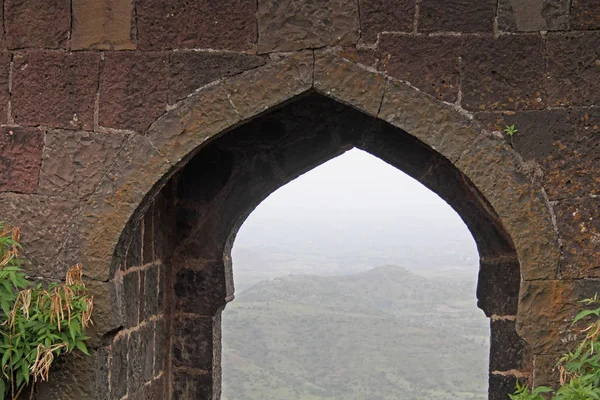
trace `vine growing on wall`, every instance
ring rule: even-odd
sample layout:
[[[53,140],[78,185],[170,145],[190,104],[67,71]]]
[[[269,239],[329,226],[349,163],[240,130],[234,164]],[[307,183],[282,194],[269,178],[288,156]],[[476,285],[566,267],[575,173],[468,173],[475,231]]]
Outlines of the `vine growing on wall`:
[[[28,386],[32,394],[36,382],[48,380],[51,366],[56,356],[71,352],[75,349],[87,354],[85,329],[92,323],[93,297],[89,295],[82,279],[82,265],[73,266],[66,274],[65,283],[35,284],[28,279],[21,266],[19,237],[20,233],[17,227],[10,228],[0,223],[0,306],[2,319],[0,323],[0,359],[1,364],[0,399],[20,399]]]
[[[596,295],[592,298],[580,301],[587,306],[595,306],[595,308],[581,311],[575,317],[573,324],[587,317],[591,317],[592,321],[581,333],[585,335],[574,351],[564,354],[560,359],[557,366],[560,376],[560,386],[550,398],[554,400],[600,400],[600,298]],[[543,386],[538,387],[532,390],[527,386],[518,384],[516,392],[509,397],[513,400],[544,400],[554,391],[550,388]]]

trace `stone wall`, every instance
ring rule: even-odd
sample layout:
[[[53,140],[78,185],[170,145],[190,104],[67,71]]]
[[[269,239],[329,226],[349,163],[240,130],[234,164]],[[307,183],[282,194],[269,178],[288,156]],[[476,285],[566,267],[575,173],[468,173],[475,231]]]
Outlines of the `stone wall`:
[[[4,0],[0,54],[0,219],[22,227],[30,275],[48,280],[61,279],[72,263],[82,261],[97,303],[93,358],[72,358],[59,366],[53,382],[38,389],[39,399],[218,398],[220,391],[220,312],[233,295],[229,250],[240,223],[262,198],[299,174],[356,145],[410,173],[449,202],[467,223],[477,242],[481,258],[478,303],[492,319],[490,399],[503,399],[519,376],[538,384],[555,383],[552,367],[557,355],[575,341],[569,325],[581,299],[600,290],[600,3],[595,0],[419,0],[252,1],[106,0]],[[500,132],[507,123],[520,129],[511,142]]]

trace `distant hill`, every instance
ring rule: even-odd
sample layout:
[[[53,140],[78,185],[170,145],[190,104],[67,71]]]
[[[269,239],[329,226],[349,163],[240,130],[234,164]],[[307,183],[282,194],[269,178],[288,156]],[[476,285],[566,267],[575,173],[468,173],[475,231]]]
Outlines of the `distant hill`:
[[[291,276],[258,283],[241,293],[227,307],[223,315],[223,398],[227,400],[288,400],[389,400],[393,399],[440,400],[486,399],[489,327],[483,313],[476,309],[473,284],[460,281],[424,278],[399,267],[389,265],[350,275],[330,277],[314,276]]]

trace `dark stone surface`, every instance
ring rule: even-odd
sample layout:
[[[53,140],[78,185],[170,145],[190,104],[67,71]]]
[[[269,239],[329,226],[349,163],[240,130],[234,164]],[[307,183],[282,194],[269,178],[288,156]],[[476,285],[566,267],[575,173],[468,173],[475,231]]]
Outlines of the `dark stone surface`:
[[[142,229],[141,224],[138,224],[133,230],[130,236],[130,242],[127,251],[126,255],[125,268],[128,269],[135,267],[140,267],[142,264],[142,246],[143,242],[142,233]]]
[[[516,387],[517,379],[513,376],[507,376],[492,374],[491,373],[489,377],[488,388],[488,394],[489,392],[488,400],[504,400],[508,399],[508,395],[514,393]]]
[[[173,52],[170,56],[169,81],[169,91],[168,96],[169,104],[172,104],[184,98],[195,90],[217,79],[238,74],[246,70],[255,68],[265,64],[265,59],[254,55],[229,53],[220,53],[189,51]]]
[[[177,272],[174,284],[175,305],[180,311],[208,316],[214,315],[215,310],[224,305],[225,297],[225,290],[223,278],[223,267],[217,263],[210,263],[200,270],[182,269]]]
[[[418,31],[423,32],[441,31],[464,32],[492,32],[493,28],[493,23],[496,12],[496,0],[455,0],[451,1],[443,0],[421,0],[418,23]]]
[[[7,122],[7,118],[9,95],[9,84],[10,64],[12,60],[12,57],[11,53],[5,52],[0,52],[0,124],[4,124]],[[1,38],[0,40],[0,46],[1,44]]]
[[[465,39],[462,53],[461,74],[463,98],[462,105],[467,109],[475,111],[492,110],[510,110],[539,109],[544,107],[546,99],[544,97],[544,69],[542,40],[540,35],[505,35],[495,38],[490,36],[470,37]]]
[[[133,271],[124,275],[123,280],[123,289],[125,314],[125,321],[128,327],[137,326],[139,322],[140,294],[140,290],[139,271]]]
[[[256,16],[257,2],[248,0],[224,0],[217,3],[207,0],[190,1],[176,0],[157,1],[153,0],[139,0],[136,5],[137,14],[138,44],[138,49],[149,50],[171,48],[195,48],[233,50],[246,50],[255,46],[257,37]]]
[[[212,388],[212,380],[210,375],[200,373],[196,374],[186,371],[181,371],[177,370],[173,372],[173,388],[172,399],[175,400],[202,399],[208,399],[212,398],[213,391]]]
[[[600,29],[600,3],[596,0],[572,0],[571,11],[571,23],[572,29],[581,30],[591,30]]]
[[[357,42],[359,25],[358,5],[355,0],[332,0],[328,1],[320,0],[316,1],[306,0],[291,0],[283,2],[279,0],[261,0],[258,5],[258,52],[265,53],[276,51],[290,51],[311,48],[316,48],[328,45],[347,45]]]
[[[499,371],[522,370],[525,365],[526,349],[526,344],[519,336],[516,331],[515,321],[506,320],[492,320],[490,327],[491,336],[490,343],[490,371]]]
[[[368,42],[376,42],[378,34],[384,31],[394,31],[411,32],[414,28],[415,0],[399,0],[392,2],[385,0],[359,0],[360,12],[360,18],[361,40]]]
[[[152,122],[166,111],[167,97],[168,57],[166,53],[143,52],[110,52],[105,55],[104,65],[100,81],[100,99],[99,124],[107,127],[134,130],[140,132],[145,131]]]
[[[569,29],[570,5],[570,0],[500,0],[498,6],[498,28],[502,31],[516,32],[523,31],[534,31],[565,30]]]
[[[154,207],[154,201],[150,206],[145,215],[142,221],[143,227],[142,250],[142,264],[145,265],[155,261],[154,242],[154,216],[155,212]]]
[[[461,38],[437,36],[433,37],[421,36],[389,35],[385,34],[380,37],[379,47],[381,54],[381,61],[379,69],[388,75],[409,82],[416,87],[430,94],[443,101],[456,102],[459,88],[459,68],[458,61],[460,56]]]
[[[147,383],[154,377],[155,341],[155,326],[154,322],[149,322],[141,327],[139,333],[139,341],[140,346],[139,351],[139,355],[133,357],[138,357],[141,361],[141,377],[142,383]]]
[[[118,133],[105,134],[83,131],[59,130],[49,130],[45,136],[45,144],[39,182],[39,193],[77,199],[84,199],[89,197],[105,171],[113,160],[126,139],[126,136]]]
[[[478,307],[482,309],[488,317],[493,315],[504,316],[512,316],[517,314],[518,305],[521,275],[518,261],[508,261],[492,263],[481,260],[477,288]]]
[[[0,172],[0,192],[7,191],[25,193],[33,193],[37,191],[38,185],[38,179],[42,154],[42,149],[44,145],[44,132],[36,128],[2,127],[0,130]]]
[[[127,348],[127,389],[128,393],[133,393],[139,389],[144,382],[145,361],[145,351],[148,343],[141,339],[141,330],[135,330],[130,333]],[[151,341],[149,345],[153,345]]]
[[[92,130],[93,124],[94,105],[98,83],[98,72],[100,55],[96,53],[83,52],[69,53],[57,51],[32,51],[15,55],[14,60],[12,91],[12,114],[16,123],[24,125],[42,125],[55,128]]]
[[[168,337],[167,326],[166,322],[164,318],[160,318],[155,321],[155,330],[154,359],[154,375],[156,376],[160,374],[161,372],[165,372],[168,354],[169,353],[168,348],[169,342]]]
[[[114,342],[111,347],[111,359],[110,363],[111,372],[110,376],[111,382],[111,399],[119,399],[127,393],[128,360],[127,359],[128,346],[129,336],[123,336]]]
[[[571,278],[600,277],[600,239],[600,202],[597,197],[587,197],[578,199],[561,201],[554,206],[560,236],[568,239],[563,244],[563,249],[560,272],[562,277]]]
[[[588,33],[550,33],[547,40],[548,90],[548,103],[552,106],[575,106],[580,105],[587,106],[600,104],[600,32]]]
[[[30,48],[66,48],[69,35],[71,20],[70,0],[6,0],[4,4],[4,19],[7,47],[11,49]]]
[[[157,314],[158,312],[158,276],[159,270],[157,265],[152,265],[145,270],[141,272],[144,276],[143,305],[143,315],[140,319],[145,320]]]
[[[581,197],[600,194],[600,182],[597,178],[600,174],[600,110],[594,109],[580,108],[524,112],[504,116],[504,124],[514,125],[520,130],[513,137],[513,147],[522,155],[525,160],[535,160],[541,167],[543,174],[542,182],[548,195],[551,200],[558,200],[570,197]]]
[[[173,367],[182,367],[193,368],[211,372],[213,365],[213,332],[214,318],[208,317],[175,317],[173,321]]]

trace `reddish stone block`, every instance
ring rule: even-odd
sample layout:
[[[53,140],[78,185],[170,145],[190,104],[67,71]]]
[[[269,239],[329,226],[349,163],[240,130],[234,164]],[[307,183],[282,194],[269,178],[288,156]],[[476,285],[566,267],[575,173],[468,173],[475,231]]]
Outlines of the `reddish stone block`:
[[[71,49],[84,49],[127,50],[134,49],[135,31],[131,21],[134,17],[134,0],[72,0],[73,20],[71,39]]]
[[[168,56],[163,53],[121,52],[112,52],[106,54],[103,70],[100,79],[100,92],[99,121],[100,125],[113,128],[130,129],[142,132],[166,110],[167,98]]]
[[[340,48],[337,52],[337,54],[342,57],[355,63],[364,65],[365,66],[377,69],[379,65],[380,61],[380,55],[377,50],[369,49],[358,49],[353,46],[347,46]]]
[[[20,55],[15,55],[12,91],[12,114],[16,123],[24,125],[43,125],[57,128],[90,130],[93,126],[94,105],[98,83],[99,59],[99,54],[84,52],[71,53],[55,51],[33,51]]]
[[[413,85],[443,101],[454,102],[457,98],[459,87],[459,60],[461,44],[461,39],[457,37],[435,36],[436,37],[418,36],[392,35],[381,35],[380,41],[381,61],[379,69],[389,75],[409,82]]]
[[[541,166],[543,173],[542,182],[548,195],[551,200],[559,200],[569,196],[574,197],[581,197],[600,194],[600,111],[595,109],[557,109],[549,110],[525,112],[504,116],[504,125],[510,125],[515,124],[519,131],[512,139],[513,146],[522,156],[526,161],[534,159]]]
[[[368,42],[376,42],[378,34],[384,31],[396,31],[409,32],[413,30],[414,26],[415,0],[403,0],[391,2],[384,0],[360,0],[360,18],[361,38]]]
[[[589,33],[549,34],[547,42],[548,72],[548,100],[551,106],[600,105],[600,55],[598,51],[600,47],[600,32]]]
[[[69,36],[71,20],[70,0],[7,0],[4,4],[4,15],[7,47],[11,49],[28,48],[66,48]]]
[[[571,28],[577,30],[591,30],[600,29],[600,2],[597,0],[572,0],[571,9]]]
[[[497,17],[498,23],[498,28],[502,31],[518,32],[528,31],[532,32],[554,30],[569,30],[569,12],[571,0],[499,0]]]
[[[9,98],[9,78],[10,64],[12,57],[11,53],[0,53],[0,124],[5,124],[7,121],[7,114]]]
[[[470,37],[465,39],[462,51],[461,76],[462,102],[463,107],[470,110],[512,110],[539,109],[544,107],[544,75],[543,44],[540,35],[504,35],[496,38],[489,36]]]
[[[36,128],[6,127],[0,127],[0,191],[6,191],[26,193],[33,193],[37,191],[38,178],[44,141],[43,132]]]
[[[441,31],[466,32],[492,32],[497,2],[496,0],[422,0],[420,6],[418,24],[418,31],[424,32]]]
[[[246,70],[255,68],[265,64],[265,60],[260,57],[246,54],[224,53],[214,53],[190,51],[173,52],[170,57],[169,68],[169,92],[168,96],[170,105],[175,102],[184,98],[198,88],[212,81],[223,77],[235,75]]]
[[[138,36],[138,48],[148,50],[178,48],[204,48],[238,50],[246,50],[253,47],[257,39],[257,27],[256,20],[257,2],[249,0],[225,0],[217,2],[206,0],[187,1],[181,0],[167,0],[163,1],[149,0],[141,0],[136,3]]]

